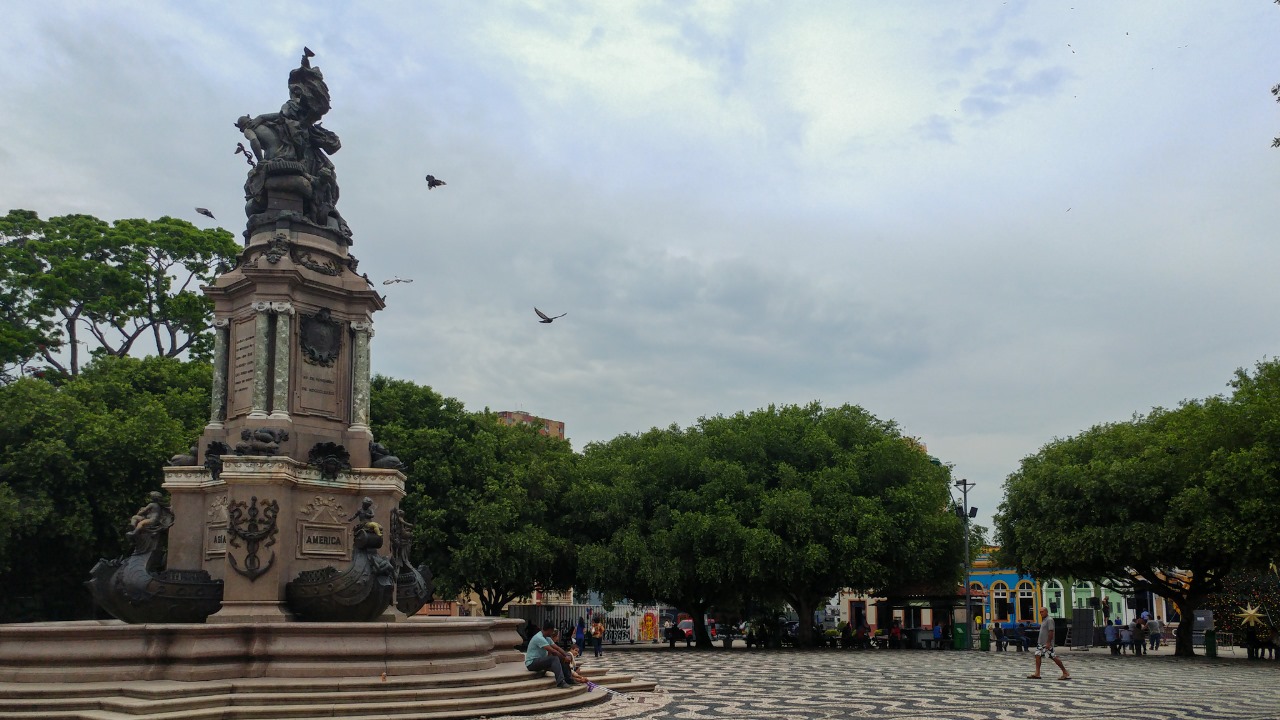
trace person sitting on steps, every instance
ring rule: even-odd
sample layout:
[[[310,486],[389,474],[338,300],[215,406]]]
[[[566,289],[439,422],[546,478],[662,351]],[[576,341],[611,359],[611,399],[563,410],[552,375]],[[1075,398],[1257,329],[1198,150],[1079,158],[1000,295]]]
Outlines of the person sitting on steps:
[[[557,688],[565,688],[574,684],[573,680],[567,677],[563,667],[565,662],[572,663],[570,656],[556,644],[559,634],[554,624],[547,623],[542,631],[534,635],[529,641],[525,657],[525,665],[527,669],[540,675],[549,670],[555,678]]]

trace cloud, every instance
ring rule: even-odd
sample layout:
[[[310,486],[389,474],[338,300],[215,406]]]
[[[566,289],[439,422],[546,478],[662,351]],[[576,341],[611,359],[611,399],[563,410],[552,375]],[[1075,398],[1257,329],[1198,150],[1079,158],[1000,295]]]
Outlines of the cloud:
[[[985,515],[1006,473],[1052,436],[1223,389],[1232,369],[1276,352],[1267,328],[1280,296],[1274,277],[1275,125],[1273,39],[1280,17],[1270,4],[1194,7],[1141,2],[1068,8],[1014,0],[997,8],[910,2],[871,7],[833,1],[783,7],[732,3],[330,4],[92,5],[54,2],[8,7],[0,47],[0,199],[48,215],[87,211],[107,219],[184,214],[204,205],[238,233],[244,171],[233,119],[278,109],[302,44],[316,50],[335,103],[324,123],[344,141],[334,161],[361,268],[375,278],[414,277],[413,285],[380,286],[389,307],[375,317],[374,369],[427,384],[476,408],[523,409],[565,421],[576,446],[627,432],[778,403],[856,403],[899,423],[974,482]],[[549,326],[535,322],[533,306],[569,315]],[[427,172],[450,184],[427,192]]]

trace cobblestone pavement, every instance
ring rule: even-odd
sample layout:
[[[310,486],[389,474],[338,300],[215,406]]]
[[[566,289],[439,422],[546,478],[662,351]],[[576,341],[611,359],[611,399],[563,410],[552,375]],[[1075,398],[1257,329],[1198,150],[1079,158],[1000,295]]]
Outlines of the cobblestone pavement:
[[[1280,662],[1251,662],[1238,659],[1181,659],[1166,655],[1113,657],[1105,650],[1060,652],[1073,679],[1059,682],[1057,667],[1047,661],[1042,668],[1043,679],[1026,679],[1034,664],[1032,653],[1000,653],[920,651],[741,651],[678,651],[612,652],[597,662],[613,671],[659,682],[658,692],[637,694],[567,714],[585,720],[624,718],[700,720],[716,718],[754,718],[780,720],[887,718],[898,720],[984,720],[1105,718],[1109,720],[1148,719],[1274,720],[1280,718]]]

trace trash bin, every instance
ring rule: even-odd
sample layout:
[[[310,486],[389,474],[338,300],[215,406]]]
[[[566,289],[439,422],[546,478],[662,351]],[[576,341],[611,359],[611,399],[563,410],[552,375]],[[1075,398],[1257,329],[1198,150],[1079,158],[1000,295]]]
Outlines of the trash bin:
[[[962,625],[956,625],[953,629],[953,649],[968,649],[967,636],[967,628]]]
[[[1204,633],[1204,638],[1205,656],[1212,658],[1217,657],[1216,631],[1213,629],[1207,629]]]
[[[985,627],[980,630],[980,647],[981,651],[986,652],[990,650],[990,631]]]

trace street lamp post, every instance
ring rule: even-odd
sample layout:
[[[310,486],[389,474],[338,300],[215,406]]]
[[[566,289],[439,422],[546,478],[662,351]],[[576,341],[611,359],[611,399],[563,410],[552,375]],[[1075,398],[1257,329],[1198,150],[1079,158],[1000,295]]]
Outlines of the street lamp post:
[[[966,603],[965,607],[966,625],[965,641],[968,645],[967,649],[973,649],[973,631],[970,578],[970,569],[969,521],[976,513],[976,508],[969,508],[967,502],[967,491],[975,484],[965,479],[954,482],[954,486],[962,491],[962,504],[960,513],[963,524],[964,533],[965,571],[965,593]]]

